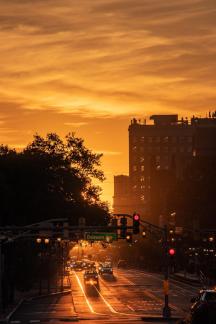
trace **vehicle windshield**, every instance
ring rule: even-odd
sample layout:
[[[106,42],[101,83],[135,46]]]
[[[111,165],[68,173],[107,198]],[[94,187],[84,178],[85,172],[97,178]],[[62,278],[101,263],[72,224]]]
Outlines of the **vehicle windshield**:
[[[216,292],[206,292],[205,296],[205,300],[209,302],[216,302]]]
[[[96,275],[98,273],[95,271],[86,271],[85,274],[90,275]]]

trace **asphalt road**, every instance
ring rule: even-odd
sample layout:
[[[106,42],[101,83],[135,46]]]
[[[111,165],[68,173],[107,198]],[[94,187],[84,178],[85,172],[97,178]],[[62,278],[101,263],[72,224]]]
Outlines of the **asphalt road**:
[[[10,320],[11,324],[48,322],[57,323],[79,321],[79,323],[98,323],[102,324],[111,323],[147,323],[147,318],[161,316],[164,301],[162,284],[163,280],[162,276],[135,270],[126,270],[114,269],[114,277],[108,275],[100,278],[100,285],[99,290],[95,287],[88,291],[85,290],[83,279],[83,272],[71,272],[70,277],[72,292],[63,296],[59,295],[30,300],[26,301],[19,307]],[[170,304],[172,311],[172,316],[177,317],[184,317],[189,311],[190,300],[192,296],[196,295],[197,289],[190,286],[190,285],[171,280],[170,287]],[[142,317],[146,317],[146,320],[142,321]],[[151,323],[159,322],[153,320]]]

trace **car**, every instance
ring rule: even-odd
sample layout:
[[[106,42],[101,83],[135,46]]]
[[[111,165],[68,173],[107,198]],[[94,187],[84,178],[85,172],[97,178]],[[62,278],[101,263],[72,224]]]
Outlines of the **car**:
[[[91,286],[93,287],[94,286],[98,288],[99,286],[99,280],[97,271],[93,269],[89,269],[91,270],[85,270],[84,275],[84,283],[86,287],[91,287]]]
[[[205,289],[200,291],[198,296],[191,299],[192,305],[190,311],[191,309],[191,323],[215,323],[216,321],[216,290],[212,289]]]
[[[110,274],[113,275],[113,269],[110,262],[105,262],[101,264],[100,263],[98,270],[100,275]]]
[[[73,269],[76,271],[82,271],[83,269],[83,265],[82,261],[76,261],[73,266]]]

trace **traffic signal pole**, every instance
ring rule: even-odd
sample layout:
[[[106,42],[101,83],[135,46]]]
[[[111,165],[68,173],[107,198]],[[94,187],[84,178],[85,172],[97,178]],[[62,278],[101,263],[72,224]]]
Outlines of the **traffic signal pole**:
[[[164,227],[157,226],[146,221],[140,219],[141,226],[142,225],[143,225],[147,226],[152,229],[156,232],[160,232],[163,236],[163,240],[162,244],[164,255],[164,279],[163,283],[164,293],[164,298],[163,317],[168,320],[171,316],[171,309],[169,306],[169,254],[168,233],[168,229],[166,224]],[[128,214],[113,214],[114,216],[121,217],[128,217],[132,219],[133,219],[133,216]]]

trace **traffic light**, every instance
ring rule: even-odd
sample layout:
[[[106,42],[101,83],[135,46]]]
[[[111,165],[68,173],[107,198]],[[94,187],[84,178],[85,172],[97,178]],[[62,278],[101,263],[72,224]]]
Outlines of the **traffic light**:
[[[132,234],[131,233],[127,233],[126,236],[126,240],[128,243],[132,243]]]
[[[175,256],[176,252],[177,251],[173,248],[169,248],[169,251],[168,252],[171,257]]]
[[[140,227],[140,215],[138,213],[134,213],[133,216],[133,234],[139,234],[140,230],[139,225]]]
[[[120,233],[120,237],[122,238],[126,238],[127,223],[127,218],[125,217],[121,217],[120,220],[121,228]]]

